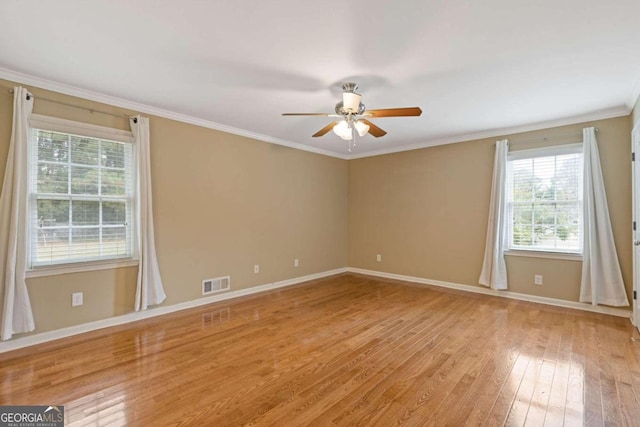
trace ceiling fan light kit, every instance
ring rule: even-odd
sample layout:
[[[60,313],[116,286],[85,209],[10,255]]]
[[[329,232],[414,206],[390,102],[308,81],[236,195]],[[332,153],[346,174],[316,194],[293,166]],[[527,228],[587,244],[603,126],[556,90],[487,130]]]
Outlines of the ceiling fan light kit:
[[[368,133],[377,138],[386,135],[387,132],[370,122],[367,118],[420,116],[422,112],[420,108],[416,107],[370,110],[365,110],[365,105],[361,102],[362,96],[355,92],[359,86],[355,83],[343,83],[343,89],[342,100],[335,105],[335,114],[323,113],[283,113],[284,116],[313,116],[338,117],[342,120],[335,121],[326,126],[312,136],[317,137],[323,136],[331,130],[342,139],[349,141],[348,149],[349,153],[355,145],[355,140],[356,132],[361,138]]]
[[[358,120],[349,121],[348,119],[339,121],[333,128],[334,133],[340,137],[345,140],[349,140],[353,139],[353,131],[356,131],[360,137],[364,136],[369,132],[370,126],[363,122]]]
[[[350,124],[346,121],[343,120],[333,127],[333,132],[341,138],[345,140],[352,140],[353,138],[352,130]]]
[[[354,126],[359,135],[359,136],[363,137],[364,136],[369,132],[370,126],[361,121],[355,121]]]

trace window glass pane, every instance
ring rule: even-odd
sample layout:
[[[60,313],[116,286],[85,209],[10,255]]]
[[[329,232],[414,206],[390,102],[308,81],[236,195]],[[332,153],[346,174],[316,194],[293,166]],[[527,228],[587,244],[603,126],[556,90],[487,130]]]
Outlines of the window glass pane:
[[[123,168],[125,167],[125,145],[122,143],[113,142],[109,141],[102,141],[101,165],[106,167]]]
[[[38,131],[37,136],[37,144],[38,160],[45,160],[51,162],[56,162],[67,163],[69,154],[68,135],[51,132],[42,131]]]
[[[106,255],[119,256],[126,255],[128,250],[126,235],[126,227],[109,227],[103,229],[103,254]]]
[[[533,189],[534,185],[533,174],[533,163],[532,159],[523,159],[525,160],[514,161],[512,165],[513,181],[513,200],[517,202],[520,201],[529,201],[533,200]]]
[[[531,225],[515,225],[513,231],[513,244],[519,246],[528,246],[533,244],[533,234]]]
[[[557,229],[556,233],[558,241],[555,243],[559,246],[565,248],[579,248],[580,244],[581,220],[582,206],[576,202],[572,204],[560,205],[557,212]]]
[[[526,159],[510,160],[509,175],[510,189],[509,204],[511,247],[523,249],[578,252],[581,248],[582,194],[582,153],[556,155]]]
[[[98,187],[99,173],[98,169],[86,167],[72,166],[71,169],[71,194],[85,194],[92,195],[90,194],[98,195]]]
[[[71,257],[94,258],[100,256],[99,227],[92,227],[90,228],[72,228],[72,242],[70,250],[71,252]]]
[[[100,205],[100,201],[72,201],[72,226],[89,225],[99,225],[100,211],[99,213]]]
[[[536,204],[531,210],[533,218],[533,223],[536,225],[545,225],[549,224],[553,225],[554,221],[555,209],[553,204]]]
[[[108,225],[123,225],[127,222],[126,215],[126,202],[103,202],[102,207],[102,214],[103,224]]]
[[[576,200],[580,198],[580,194],[582,182],[581,166],[581,156],[577,154],[568,155],[558,156],[557,161],[556,183],[557,182],[556,200]]]
[[[32,257],[30,261],[31,265],[56,264],[67,262],[79,262],[91,259],[105,259],[131,255],[131,232],[134,201],[130,187],[134,179],[133,146],[129,144],[42,130],[32,130],[31,135],[31,148],[36,155],[31,161],[29,174],[35,203],[31,204],[30,223]]]
[[[54,262],[67,259],[69,255],[69,228],[60,228],[58,229],[37,229],[36,232],[37,237],[36,244],[36,262],[41,263],[54,263]]]
[[[37,163],[37,177],[36,188],[39,193],[64,194],[68,194],[68,166],[64,164],[44,163]]]
[[[69,200],[51,200],[41,199],[37,201],[37,211],[38,227],[41,228],[65,226],[68,226],[69,222]]]
[[[126,195],[126,175],[124,170],[118,170],[102,169],[102,181],[101,190],[103,195],[117,195],[122,196]]]
[[[519,225],[532,225],[532,215],[531,204],[526,205],[518,205],[514,206],[513,213],[513,218],[514,224]]]
[[[70,136],[71,144],[71,159],[72,163],[90,165],[98,165],[99,147],[99,140],[90,138],[75,136]]]
[[[534,161],[533,169],[534,175],[533,179],[534,193],[534,198],[537,200],[554,200],[555,196],[554,177],[555,179],[555,157],[542,157],[533,159]]]

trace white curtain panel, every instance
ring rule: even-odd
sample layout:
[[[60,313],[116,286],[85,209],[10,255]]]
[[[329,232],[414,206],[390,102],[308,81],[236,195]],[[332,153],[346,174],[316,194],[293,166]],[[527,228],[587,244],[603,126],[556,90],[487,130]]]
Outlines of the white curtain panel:
[[[506,175],[508,144],[508,140],[502,140],[496,142],[495,151],[495,155],[491,194],[489,216],[484,258],[481,274],[479,280],[479,284],[498,290],[503,290],[508,288],[506,265],[504,257],[504,252],[506,245],[506,202],[505,197]]]
[[[613,306],[629,306],[617,255],[610,219],[602,173],[595,131],[593,127],[583,128],[584,174],[584,221],[583,228],[584,232],[583,259],[580,302],[589,302],[595,305],[601,304]]]
[[[634,183],[633,189],[634,193],[633,201],[634,207],[634,219],[636,219],[640,210],[638,204],[640,204],[640,197],[637,192],[640,192],[640,177],[637,172],[637,163],[634,162],[634,166],[631,167],[634,169],[633,177]],[[640,284],[635,281],[638,280],[638,273],[637,269],[640,268],[639,256],[638,252],[640,249],[634,245],[632,252],[634,263],[633,273],[634,289],[637,291]],[[632,146],[635,153],[640,153],[640,126],[640,121],[637,122],[632,131]],[[633,309],[633,322],[640,333],[640,299],[637,299],[632,301]],[[638,238],[638,230],[634,234],[634,240]],[[636,161],[640,162],[640,158]]]
[[[4,288],[1,338],[8,341],[13,334],[33,331],[35,327],[25,277],[27,262],[27,220],[29,141],[29,122],[33,106],[33,96],[24,88],[17,86],[14,90],[14,102],[12,132],[0,200],[0,279]]]
[[[148,306],[162,303],[166,298],[158,265],[155,244],[152,204],[152,192],[150,158],[150,141],[149,118],[138,116],[130,119],[130,124],[135,140],[135,149],[137,165],[136,189],[137,201],[136,212],[137,218],[135,236],[137,246],[136,251],[139,259],[139,263],[135,305],[135,311],[146,310]]]

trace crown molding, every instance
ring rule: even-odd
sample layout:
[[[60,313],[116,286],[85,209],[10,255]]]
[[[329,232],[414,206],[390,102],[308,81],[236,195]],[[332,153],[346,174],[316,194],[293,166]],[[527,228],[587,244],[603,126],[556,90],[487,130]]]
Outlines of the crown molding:
[[[347,157],[348,160],[370,157],[432,147],[442,145],[492,138],[505,139],[503,138],[514,134],[547,129],[551,128],[619,117],[627,116],[631,113],[632,109],[627,106],[621,106],[592,113],[560,119],[519,126],[496,129],[483,132],[464,134],[447,138],[436,139],[417,144],[354,154]]]
[[[607,119],[629,115],[636,101],[640,95],[640,77],[636,82],[633,92],[633,104],[613,108],[592,113],[527,125],[503,128],[481,132],[464,134],[443,138],[429,140],[422,143],[371,151],[348,155],[343,154],[254,132],[183,114],[121,98],[88,90],[0,67],[0,78],[22,84],[29,85],[71,96],[173,120],[249,138],[256,140],[345,160],[350,160],[396,153],[437,146],[482,139],[502,137],[513,134],[539,130],[591,121]]]
[[[0,67],[0,78],[22,84],[29,85],[59,93],[122,108],[198,126],[245,137],[269,143],[332,157],[347,159],[348,156],[326,150],[241,129],[200,118],[179,113],[137,102],[65,84]]]

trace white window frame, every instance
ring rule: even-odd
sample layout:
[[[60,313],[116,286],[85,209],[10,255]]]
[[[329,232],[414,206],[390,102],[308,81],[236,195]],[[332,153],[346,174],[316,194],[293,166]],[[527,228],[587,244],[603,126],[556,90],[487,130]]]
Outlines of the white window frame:
[[[507,154],[507,179],[505,189],[504,188],[506,201],[505,206],[506,211],[505,215],[506,221],[505,220],[506,255],[573,260],[577,261],[582,260],[584,230],[581,223],[579,239],[579,249],[575,250],[565,250],[561,249],[555,250],[549,248],[521,247],[512,245],[513,222],[512,221],[512,203],[510,191],[512,186],[511,177],[512,177],[511,170],[512,161],[516,160],[556,156],[568,154],[575,154],[583,152],[583,142],[567,144],[540,148],[512,151]],[[580,169],[582,177],[584,167],[583,162]],[[582,208],[583,199],[580,199],[580,208]]]
[[[130,161],[132,172],[131,194],[130,237],[130,246],[129,250],[130,256],[102,257],[98,259],[76,260],[63,261],[55,263],[39,264],[34,262],[32,250],[32,230],[33,226],[32,215],[33,204],[36,199],[36,194],[33,190],[31,182],[34,160],[31,156],[36,155],[31,151],[32,142],[30,138],[29,178],[28,213],[28,232],[26,237],[28,250],[28,264],[27,277],[36,277],[84,271],[89,271],[138,265],[135,237],[136,223],[136,204],[135,181],[138,166],[134,148]],[[33,114],[30,121],[30,131],[33,135],[34,130],[41,130],[64,133],[84,137],[88,137],[125,143],[133,144],[135,139],[132,133],[128,131],[46,116]]]

